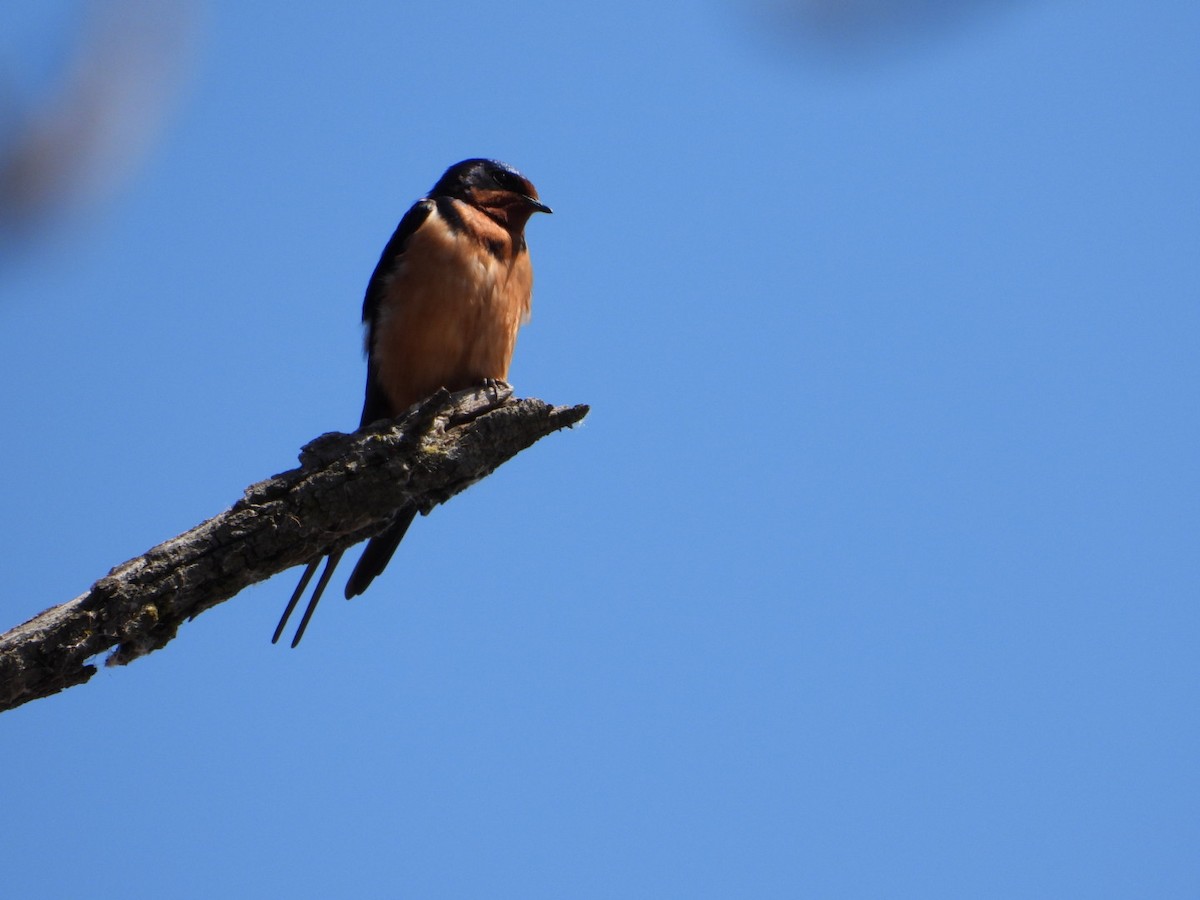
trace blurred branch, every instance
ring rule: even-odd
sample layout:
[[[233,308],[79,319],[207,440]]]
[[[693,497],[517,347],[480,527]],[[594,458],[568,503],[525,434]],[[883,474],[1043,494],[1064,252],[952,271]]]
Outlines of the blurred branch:
[[[87,660],[116,646],[106,664],[122,665],[168,644],[183,622],[228,599],[246,587],[332,551],[345,549],[382,531],[401,507],[413,503],[425,513],[492,472],[495,468],[546,435],[583,420],[588,406],[552,407],[537,399],[513,399],[511,388],[501,385],[449,394],[443,391],[409,411],[402,419],[372,425],[353,434],[328,433],[302,447],[299,467],[250,486],[232,508],[112,570],[81,597],[46,611],[0,637],[0,712],[86,681],[98,670]]]
[[[926,46],[928,40],[951,36],[969,22],[986,14],[1028,5],[1031,0],[751,0],[749,5],[770,29],[772,37],[835,59],[858,63],[897,51],[912,52]]]
[[[90,202],[113,193],[136,169],[161,134],[168,113],[176,101],[189,67],[196,19],[193,0],[91,0],[83,5],[72,25],[78,31],[75,49],[45,89],[30,97],[6,82],[0,82],[6,104],[0,122],[0,244],[39,233],[65,212],[81,209]]]

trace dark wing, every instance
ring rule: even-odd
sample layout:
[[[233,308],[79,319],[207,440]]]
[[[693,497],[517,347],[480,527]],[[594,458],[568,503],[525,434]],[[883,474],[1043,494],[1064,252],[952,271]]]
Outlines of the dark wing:
[[[414,506],[401,510],[393,521],[383,533],[369,540],[345,587],[345,598],[349,599],[363,593],[374,579],[384,571],[416,515],[418,511]]]
[[[413,233],[424,223],[435,204],[429,200],[421,200],[412,206],[402,218],[386,246],[369,281],[364,300],[363,319],[367,326],[366,347],[368,358],[368,373],[364,405],[360,426],[395,415],[398,411],[391,410],[377,381],[371,355],[375,325],[388,280]],[[330,555],[292,642],[292,648],[298,644],[336,566],[342,555],[340,551]],[[277,642],[283,631],[290,616],[320,563],[319,559],[308,565],[278,624],[272,642]],[[384,534],[371,542],[383,540],[385,544],[395,535],[395,540],[381,565],[366,578],[366,584],[383,569],[415,513],[408,513],[403,528],[397,528],[397,523],[406,517],[404,511]],[[363,566],[361,559],[355,570],[356,575]]]
[[[367,326],[366,341],[368,372],[364,404],[360,426],[397,415],[402,410],[392,410],[377,380],[374,361],[371,356],[377,319],[388,281],[413,234],[422,226],[436,205],[434,201],[426,199],[417,202],[402,218],[384,250],[368,284],[363,307],[363,319]],[[401,510],[388,529],[368,542],[346,585],[345,594],[347,599],[362,593],[376,576],[386,567],[416,514],[416,508]]]
[[[371,358],[371,351],[374,345],[374,333],[381,303],[386,293],[387,283],[407,245],[410,238],[424,223],[435,206],[434,200],[424,199],[414,204],[402,218],[384,249],[368,283],[363,304],[363,321],[366,325],[365,346],[368,359],[368,368],[364,404],[360,423],[360,427],[381,419],[393,417],[402,411],[391,409],[377,379],[374,362]]]

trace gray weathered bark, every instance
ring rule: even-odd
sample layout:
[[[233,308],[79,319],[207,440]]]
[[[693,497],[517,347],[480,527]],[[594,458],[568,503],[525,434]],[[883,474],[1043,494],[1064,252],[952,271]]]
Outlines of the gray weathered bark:
[[[547,434],[581,421],[588,411],[586,406],[552,407],[537,399],[513,399],[507,384],[449,394],[441,391],[394,422],[378,423],[353,434],[329,433],[310,442],[300,453],[301,466],[250,486],[232,508],[112,570],[79,598],[49,609],[0,637],[0,712],[86,681],[97,671],[87,660],[116,646],[106,664],[123,665],[170,642],[183,622],[230,598],[249,585],[333,551],[346,548],[382,531],[400,507],[413,503],[425,512],[453,496]]]

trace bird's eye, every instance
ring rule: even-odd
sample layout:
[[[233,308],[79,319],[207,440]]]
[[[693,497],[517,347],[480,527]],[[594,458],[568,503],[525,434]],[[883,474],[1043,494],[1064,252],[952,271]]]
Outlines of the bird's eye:
[[[495,174],[494,179],[498,187],[504,190],[519,193],[523,193],[524,189],[518,178],[506,171],[500,171]]]

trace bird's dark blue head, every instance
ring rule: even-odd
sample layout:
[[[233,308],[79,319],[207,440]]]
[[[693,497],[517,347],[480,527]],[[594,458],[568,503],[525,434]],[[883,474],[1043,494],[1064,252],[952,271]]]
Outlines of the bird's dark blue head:
[[[549,213],[553,210],[538,200],[538,193],[532,183],[513,167],[495,160],[481,159],[468,159],[451,166],[434,186],[429,197],[451,197],[482,208],[503,207],[523,207],[528,210],[526,217],[533,212]]]

